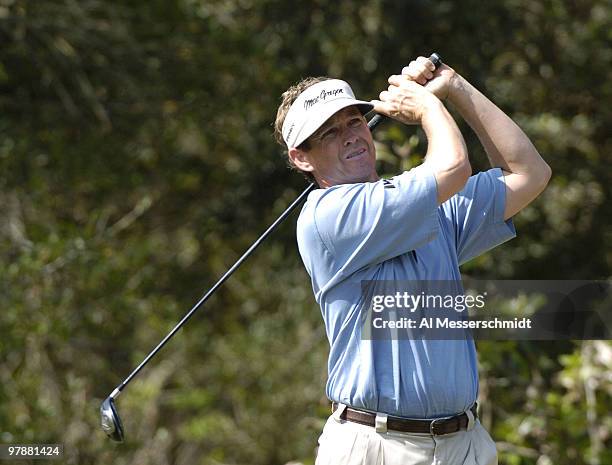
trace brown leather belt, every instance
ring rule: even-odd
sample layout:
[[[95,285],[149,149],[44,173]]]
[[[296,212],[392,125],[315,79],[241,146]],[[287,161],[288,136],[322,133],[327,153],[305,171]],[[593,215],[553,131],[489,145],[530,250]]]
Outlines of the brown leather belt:
[[[443,435],[457,432],[467,428],[469,419],[465,412],[455,416],[430,420],[411,419],[389,416],[387,418],[387,429],[403,432],[414,433],[424,433],[434,435]],[[340,419],[349,421],[373,427],[376,425],[376,414],[369,412],[352,408],[347,406],[340,416]],[[477,419],[477,402],[469,409]],[[338,407],[338,403],[332,402],[332,412],[336,411]]]

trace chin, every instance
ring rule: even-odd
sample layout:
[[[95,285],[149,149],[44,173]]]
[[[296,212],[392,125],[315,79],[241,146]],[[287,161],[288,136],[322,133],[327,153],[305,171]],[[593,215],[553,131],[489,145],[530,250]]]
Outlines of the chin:
[[[372,173],[373,172],[357,177],[350,183],[358,183],[375,182],[379,180],[379,178],[376,172]]]
[[[353,175],[342,178],[330,179],[331,178],[325,179],[316,178],[318,183],[320,187],[331,187],[336,185],[347,184],[351,184],[371,182],[375,182],[380,179],[376,171],[369,171],[361,173],[356,173]]]

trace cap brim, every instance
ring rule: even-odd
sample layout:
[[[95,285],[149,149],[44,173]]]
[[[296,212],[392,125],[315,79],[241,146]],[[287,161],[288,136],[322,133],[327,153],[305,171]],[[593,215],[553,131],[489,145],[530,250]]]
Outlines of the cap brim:
[[[306,125],[301,128],[300,133],[295,142],[293,147],[297,147],[300,145],[309,137],[313,134],[332,116],[339,111],[350,106],[356,106],[363,116],[375,108],[371,103],[351,98],[347,98],[345,99],[335,99],[326,104],[322,105],[317,118],[311,118]]]

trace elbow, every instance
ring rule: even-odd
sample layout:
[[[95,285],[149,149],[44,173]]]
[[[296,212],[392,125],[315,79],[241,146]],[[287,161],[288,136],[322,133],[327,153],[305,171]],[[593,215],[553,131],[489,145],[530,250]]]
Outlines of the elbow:
[[[550,166],[545,162],[544,163],[544,172],[545,170],[544,179],[544,186],[545,188],[548,184],[552,176],[552,170]]]
[[[539,189],[538,193],[540,193],[547,187],[552,175],[552,169],[542,157],[535,147],[530,142],[529,147],[524,147],[524,153],[529,154],[525,160],[527,166],[522,170],[531,175],[534,185]]]
[[[453,182],[455,185],[456,192],[462,190],[465,185],[472,174],[472,170],[471,165],[467,156],[466,156],[458,160],[449,170],[450,173],[452,173]]]
[[[552,176],[552,170],[550,166],[542,159],[542,165],[539,170],[539,174],[538,176],[540,192],[544,191],[548,184]]]
[[[462,186],[464,186],[472,175],[472,170],[471,165],[469,161],[469,159],[466,154],[464,159],[458,168],[458,176],[461,180],[462,182]]]
[[[456,157],[451,161],[442,166],[434,164],[432,159],[426,160],[429,164],[436,178],[438,193],[438,204],[441,204],[460,191],[464,188],[468,180],[472,174],[472,169],[466,151],[457,153]]]

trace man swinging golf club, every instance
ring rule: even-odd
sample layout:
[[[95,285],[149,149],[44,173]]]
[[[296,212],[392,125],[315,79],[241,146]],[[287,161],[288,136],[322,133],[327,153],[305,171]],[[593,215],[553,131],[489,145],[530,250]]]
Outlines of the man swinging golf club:
[[[495,443],[480,424],[476,412],[478,377],[475,347],[472,339],[448,340],[410,339],[368,340],[362,337],[362,281],[460,281],[459,265],[516,236],[511,218],[537,197],[547,185],[552,172],[522,130],[512,120],[453,69],[443,64],[437,70],[430,58],[418,57],[398,75],[388,77],[389,87],[371,102],[357,100],[348,84],[338,79],[308,78],[284,92],[275,125],[276,138],[287,148],[288,162],[321,187],[310,193],[297,221],[298,246],[323,315],[330,346],[326,392],[334,408],[320,437],[316,464],[416,464],[497,464]],[[364,116],[370,109],[406,124],[421,124],[429,143],[423,164],[388,180],[380,180],[375,167],[375,147]],[[442,102],[449,102],[475,131],[491,162],[491,170],[472,175],[465,142],[456,124]]]

